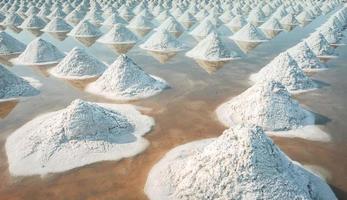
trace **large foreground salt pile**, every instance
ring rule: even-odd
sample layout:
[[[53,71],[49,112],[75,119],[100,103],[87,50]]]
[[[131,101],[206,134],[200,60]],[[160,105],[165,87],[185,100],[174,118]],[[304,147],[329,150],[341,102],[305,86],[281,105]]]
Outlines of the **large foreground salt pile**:
[[[254,82],[261,82],[265,80],[273,80],[281,82],[291,92],[301,92],[317,88],[315,84],[309,77],[305,75],[304,71],[300,68],[296,61],[290,56],[288,52],[285,52],[280,54],[264,67],[257,73],[250,76],[250,79]]]
[[[101,77],[99,77],[96,81],[92,83],[87,86],[86,91],[109,98],[113,99],[126,100],[137,99],[149,97],[159,93],[168,87],[167,83],[163,80],[157,77],[148,74],[131,59],[125,55],[120,55],[114,63],[108,67]]]
[[[184,45],[179,41],[170,33],[166,30],[162,30],[160,29],[153,33],[144,43],[140,45],[140,48],[151,51],[158,52],[170,53],[171,52],[178,52],[184,50]]]
[[[206,38],[201,41],[191,50],[186,53],[186,56],[196,59],[201,60],[214,62],[212,61],[227,61],[241,58],[237,55],[237,53],[228,49],[216,32],[211,32]]]
[[[24,44],[13,37],[5,32],[6,31],[0,31],[0,56],[7,56],[11,55],[18,54],[22,53],[25,49],[25,44]]]
[[[50,71],[53,75],[59,77],[69,79],[84,79],[91,78],[99,76],[104,72],[107,67],[107,66],[102,63],[92,56],[88,54],[83,49],[76,47],[74,48],[73,48],[59,64]]]
[[[274,199],[278,200],[289,199],[325,199],[333,200],[337,199],[332,191],[324,180],[308,171],[299,164],[291,160],[275,145],[271,139],[266,136],[260,127],[244,127],[239,126],[226,130],[219,138],[201,140],[182,145],[173,149],[164,156],[150,171],[145,187],[145,192],[150,200],[183,200],[240,199],[244,200],[253,199]]]
[[[0,101],[4,101],[4,100],[16,98],[21,97],[33,96],[38,94],[39,92],[29,81],[22,78],[14,74],[5,68],[4,66],[0,65]]]
[[[45,65],[58,63],[65,55],[52,44],[47,41],[46,41],[39,37],[30,42],[27,46],[25,50],[19,57],[15,59],[16,64],[29,65]]]
[[[150,130],[154,123],[153,119],[139,113],[134,106],[128,105],[100,104],[78,100],[74,100],[69,106],[64,109],[39,116],[30,121],[10,135],[6,142],[6,151],[9,162],[9,170],[12,175],[26,175],[45,174],[53,172],[60,172],[92,163],[107,160],[118,160],[125,157],[133,156],[143,151],[149,144],[142,136]]]
[[[265,130],[278,131],[296,129],[308,124],[312,124],[314,120],[312,114],[306,111],[293,99],[286,89],[281,83],[273,81],[265,81],[256,84],[239,95],[218,107],[216,111],[218,118],[224,125],[229,126],[237,124],[255,124],[264,128]]]

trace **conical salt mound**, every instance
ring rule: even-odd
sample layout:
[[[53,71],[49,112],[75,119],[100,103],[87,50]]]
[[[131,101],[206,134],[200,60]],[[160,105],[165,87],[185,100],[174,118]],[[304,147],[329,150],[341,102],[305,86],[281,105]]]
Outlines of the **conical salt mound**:
[[[103,23],[103,25],[108,26],[112,26],[118,24],[123,24],[125,25],[129,23],[121,17],[116,13],[114,13],[108,17]]]
[[[32,96],[37,95],[39,92],[36,88],[31,85],[28,81],[12,73],[4,67],[5,66],[0,65],[0,102],[6,99],[10,99],[14,98]]]
[[[70,22],[74,24],[78,24],[84,17],[84,13],[82,13],[76,9],[74,10],[65,17],[65,19],[69,22]]]
[[[45,65],[57,63],[62,59],[65,55],[52,44],[46,41],[39,37],[28,44],[24,52],[15,60],[18,64],[29,65]]]
[[[76,47],[74,48],[73,48],[59,64],[51,70],[52,74],[58,77],[70,79],[84,79],[91,78],[99,76],[104,72],[107,67],[107,66],[102,63],[92,56],[88,54],[82,49]]]
[[[250,23],[248,23],[232,36],[230,38],[237,41],[248,42],[264,42],[268,40],[261,30],[260,30]]]
[[[239,57],[236,52],[232,51],[229,49],[227,47],[223,42],[216,32],[211,32],[213,33],[209,34],[206,38],[201,41],[191,50],[186,53],[186,56],[199,60],[215,62],[213,61],[225,61],[232,60],[240,58]]]
[[[154,26],[152,22],[147,18],[141,15],[139,15],[135,17],[130,21],[128,26],[127,27],[131,29],[143,29],[148,30],[153,29]]]
[[[301,23],[305,23],[309,22],[313,20],[313,18],[310,13],[305,10],[303,10],[300,14],[296,16],[297,20]]]
[[[154,123],[152,118],[142,115],[132,105],[120,105],[100,104],[79,100],[75,100],[67,107],[61,110],[45,114],[35,118],[17,130],[9,136],[6,142],[6,151],[9,162],[9,170],[12,175],[27,175],[44,174],[64,171],[92,163],[107,160],[118,160],[125,157],[131,157],[141,152],[148,146],[148,142],[141,136],[150,131],[151,127]]]
[[[172,35],[166,30],[158,30],[158,31],[152,34],[144,43],[140,45],[140,48],[151,51],[158,52],[170,53],[171,52],[178,52],[184,50],[184,45],[180,42]]]
[[[149,173],[145,187],[145,192],[150,200],[197,199],[201,200],[220,199],[238,199],[242,200],[251,199],[270,199],[274,200],[293,199],[328,199],[335,200],[337,199],[327,183],[322,179],[308,171],[285,155],[264,132],[260,127],[254,126],[237,126],[227,130],[218,138],[207,139],[193,142],[176,147],[170,151],[153,167]]]
[[[16,13],[12,13],[8,15],[7,15],[3,22],[1,22],[1,25],[5,26],[14,27],[19,27],[23,22],[24,21],[22,17],[21,17]]]
[[[312,122],[312,118],[311,114],[304,110],[291,96],[286,89],[281,83],[273,81],[264,81],[256,84],[241,94],[218,107],[216,111],[218,118],[221,122],[227,126],[231,126],[235,124],[255,124],[260,126],[269,131],[278,131],[289,130],[299,128]]]
[[[70,33],[67,34],[74,37],[98,37],[102,35],[102,32],[95,26],[87,20],[82,20],[78,25],[74,27]]]
[[[165,30],[172,33],[182,33],[186,30],[185,29],[174,17],[171,16],[163,22],[157,29],[158,30]]]
[[[42,18],[35,15],[31,15],[33,16],[30,16],[23,21],[23,22],[19,27],[19,28],[26,29],[43,29],[41,28],[45,27],[46,23]]]
[[[272,30],[279,31],[283,30],[283,28],[280,23],[276,18],[272,17],[259,27],[260,29],[267,30]]]
[[[116,24],[104,35],[100,38],[99,37],[98,42],[108,44],[135,44],[137,41],[138,40],[134,33],[133,33],[122,24]]]
[[[280,82],[291,92],[299,92],[307,90],[315,89],[316,87],[315,83],[307,76],[305,74],[302,69],[298,66],[297,62],[290,56],[288,52],[285,52],[280,54],[258,72],[258,73],[251,75],[250,79],[254,82],[261,82],[265,80],[274,80]]]
[[[293,14],[290,13],[284,17],[280,20],[281,24],[286,25],[294,26],[299,24],[299,23]]]
[[[326,69],[326,66],[318,59],[314,53],[309,47],[306,42],[301,42],[295,46],[291,48],[287,51],[291,56],[297,63],[299,67],[305,71],[318,70],[322,69]]]
[[[343,45],[343,43],[341,41],[340,32],[333,29],[329,27],[323,27],[318,30],[324,37],[328,42],[331,45]]]
[[[203,39],[216,29],[216,28],[211,22],[209,19],[203,21],[193,29],[193,30],[189,33],[195,37],[198,37],[199,39]]]
[[[72,30],[72,26],[67,23],[64,19],[59,17],[55,17],[48,23],[42,31],[46,32],[55,33],[66,33]]]
[[[316,55],[318,57],[336,57],[337,55],[335,53],[334,49],[330,46],[328,42],[321,33],[316,33],[314,34],[313,34],[305,40],[308,45]]]
[[[242,27],[246,25],[247,23],[246,19],[241,15],[239,15],[235,16],[232,20],[225,25],[227,26],[234,32],[235,32],[239,31]]]
[[[157,77],[152,76],[148,74],[129,58],[125,55],[120,55],[114,63],[108,67],[101,77],[100,77],[94,82],[88,85],[86,89],[88,92],[100,95],[105,96],[112,99],[127,100],[145,98],[159,93],[163,90],[168,87],[167,83],[163,80]]]
[[[24,44],[13,37],[5,32],[6,31],[0,31],[0,56],[7,56],[11,55],[18,54],[22,53],[25,49],[25,44]]]

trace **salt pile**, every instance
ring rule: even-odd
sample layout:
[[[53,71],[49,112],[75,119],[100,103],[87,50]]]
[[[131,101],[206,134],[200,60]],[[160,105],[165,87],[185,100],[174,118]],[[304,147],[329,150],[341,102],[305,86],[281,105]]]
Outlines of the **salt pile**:
[[[293,99],[286,89],[281,83],[274,81],[264,81],[256,84],[239,95],[224,103],[217,108],[216,112],[219,120],[228,127],[237,124],[255,124],[264,128],[264,130],[271,131],[282,131],[300,128],[308,124],[312,124],[314,121],[313,115],[302,108],[301,107],[298,102]]]
[[[211,32],[206,38],[201,41],[191,50],[186,53],[186,56],[199,60],[215,62],[222,61],[227,61],[241,58],[237,55],[237,53],[228,49],[216,32]]]
[[[246,25],[247,23],[246,19],[241,15],[238,15],[236,16],[228,23],[225,25],[227,26],[234,32],[235,32],[239,31],[242,27]]]
[[[254,82],[261,82],[265,80],[274,80],[280,82],[291,92],[301,92],[314,89],[316,88],[316,84],[307,76],[305,74],[302,69],[298,66],[297,62],[290,56],[288,52],[285,52],[280,54],[264,67],[257,73],[250,76],[250,79]]]
[[[296,18],[300,23],[305,24],[312,21],[313,19],[313,18],[309,12],[305,10],[300,13],[300,14],[296,16]]]
[[[297,63],[299,67],[305,71],[309,71],[316,70],[326,69],[326,66],[322,63],[320,61],[309,47],[306,42],[300,42],[300,43],[289,49],[287,51],[291,56]]]
[[[97,26],[101,25],[104,21],[104,17],[103,19],[102,14],[101,12],[94,11],[96,10],[92,10],[88,12],[84,19],[86,19],[91,23],[96,26]]]
[[[74,168],[101,161],[110,160],[118,160],[126,157],[130,157],[140,153],[148,146],[148,143],[142,136],[150,130],[154,123],[153,119],[139,113],[134,106],[128,105],[100,104],[78,100],[74,100],[67,108],[39,116],[30,121],[10,135],[6,142],[6,151],[9,162],[9,170],[12,175],[28,175],[43,174],[66,171]]]
[[[65,17],[65,19],[69,22],[74,23],[72,24],[77,24],[84,18],[84,14],[80,12],[76,9],[74,10]]]
[[[122,24],[117,24],[113,26],[107,33],[97,40],[98,42],[108,44],[135,44],[137,41],[138,40],[136,36]]]
[[[198,200],[221,199],[274,199],[278,200],[289,199],[328,199],[335,200],[337,199],[327,183],[322,179],[303,168],[301,165],[291,160],[282,152],[264,132],[260,127],[253,127],[238,126],[227,130],[218,138],[208,139],[193,142],[176,147],[167,153],[151,170],[148,176],[144,191],[150,200],[200,199]]]
[[[327,40],[325,38],[321,33],[317,32],[318,33],[313,34],[305,40],[306,42],[312,50],[316,55],[317,57],[328,58],[333,58],[337,57],[334,50],[329,44]]]
[[[72,26],[67,23],[64,19],[59,17],[55,17],[48,23],[42,31],[46,32],[55,33],[66,33],[72,30]]]
[[[184,28],[174,17],[170,17],[164,21],[157,29],[158,30],[165,30],[169,32],[174,34],[174,35],[178,36],[182,33],[183,33],[185,29]]]
[[[289,13],[289,14],[282,18],[280,21],[282,25],[293,26],[295,26],[299,24],[299,23],[293,14]]]
[[[268,20],[259,27],[259,28],[263,30],[267,30],[282,31],[283,29],[283,28],[280,23],[276,18],[271,18]]]
[[[31,15],[33,16],[30,16],[23,21],[23,22],[19,27],[19,28],[26,29],[43,29],[41,28],[45,27],[46,23],[42,18],[35,15]]]
[[[268,40],[264,34],[260,30],[250,23],[248,23],[232,36],[230,38],[236,41],[247,42],[253,42],[257,43],[264,42],[268,41]]]
[[[128,26],[127,27],[131,29],[149,30],[153,29],[154,26],[152,22],[147,18],[141,15],[139,15],[135,17],[130,21]]]
[[[4,66],[0,65],[0,102],[3,101],[10,99],[21,97],[33,96],[38,94],[40,91],[35,88],[38,85],[35,85],[31,82],[14,74],[5,68]]]
[[[4,31],[0,31],[0,56],[6,56],[18,54],[22,53],[25,49],[26,45],[22,43]]]
[[[159,93],[168,87],[167,83],[163,80],[157,77],[148,74],[133,61],[125,55],[120,55],[113,64],[109,66],[107,70],[94,82],[88,85],[86,89],[88,92],[104,96],[108,98],[122,100],[128,100],[144,98],[152,96]]]
[[[22,17],[21,17],[16,13],[12,13],[8,15],[7,15],[5,19],[1,23],[1,25],[6,26],[12,27],[16,27],[20,26],[23,22],[24,21]]]
[[[74,48],[73,48],[59,64],[50,71],[53,75],[59,77],[69,79],[84,79],[91,78],[99,76],[104,72],[107,67],[107,66],[102,63],[92,56],[86,53],[83,49],[76,47]]]
[[[108,17],[103,23],[103,25],[108,26],[112,26],[118,24],[123,24],[125,25],[129,23],[121,17],[116,13],[114,13]]]
[[[46,41],[39,37],[30,42],[27,46],[25,50],[19,57],[14,60],[17,64],[28,65],[46,65],[58,63],[65,55],[52,44]]]
[[[169,33],[166,29],[162,30],[160,29],[151,35],[144,43],[140,45],[140,48],[151,51],[158,52],[170,53],[171,52],[177,52],[181,51],[185,49],[182,43],[177,40],[174,36]]]
[[[88,37],[98,37],[102,35],[102,32],[95,26],[87,20],[82,20],[78,25],[74,27],[70,33],[67,34],[74,37],[81,37],[79,38]]]
[[[203,39],[216,29],[216,28],[209,19],[203,21],[194,28],[189,34],[190,34],[196,38],[196,39],[201,40]]]
[[[197,21],[195,17],[188,11],[184,12],[178,19],[180,23],[181,22],[186,28],[189,28]]]

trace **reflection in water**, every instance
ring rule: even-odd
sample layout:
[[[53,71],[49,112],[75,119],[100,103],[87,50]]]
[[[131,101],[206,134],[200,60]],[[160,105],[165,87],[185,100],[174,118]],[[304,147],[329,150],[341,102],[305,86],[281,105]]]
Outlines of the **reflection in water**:
[[[92,82],[93,82],[98,79],[98,77],[94,77],[94,78],[85,79],[81,80],[65,80],[75,87],[81,90],[84,90],[87,85]]]
[[[166,53],[161,52],[147,51],[148,53],[149,54],[154,58],[160,62],[162,64],[164,64],[174,57],[177,53],[176,52]]]
[[[34,66],[30,66],[33,70],[39,72],[39,74],[43,75],[45,77],[49,77],[50,75],[49,70],[56,65],[58,64],[51,64],[49,65],[44,65]]]
[[[260,44],[263,42],[252,42],[240,41],[234,40],[235,42],[244,53],[248,53]]]
[[[27,29],[28,32],[37,37],[41,36],[43,33],[43,32],[39,30],[41,29]]]
[[[0,102],[0,118],[4,119],[16,106],[18,103],[18,101],[16,100],[11,100],[13,101]]]
[[[265,34],[267,37],[272,39],[276,37],[282,30],[274,30],[266,29],[262,29],[262,30]]]
[[[296,26],[296,25],[291,24],[293,25],[289,24],[282,24],[282,25],[284,29],[284,30],[288,32],[293,30]]]
[[[320,60],[320,61],[325,63],[332,59],[336,59],[338,57],[336,56],[317,56]]]
[[[152,29],[136,29],[132,28],[131,30],[137,35],[140,37],[143,37],[147,35],[151,30]]]
[[[89,47],[93,45],[99,37],[73,37],[85,46],[88,47]]]
[[[16,33],[20,33],[23,29],[13,26],[9,26],[10,29]]]
[[[195,60],[199,65],[201,67],[207,72],[210,74],[211,74],[217,71],[223,67],[228,61],[207,61],[199,60],[195,59]]]
[[[11,66],[11,67],[13,66],[12,62],[9,61],[12,59],[17,57],[22,53],[15,53],[17,54],[5,55],[0,55],[0,63],[5,65],[7,66]]]
[[[135,43],[131,44],[107,44],[105,45],[114,51],[119,54],[124,54],[126,53],[135,46]]]
[[[54,38],[60,41],[64,41],[67,37],[67,33],[69,32],[49,32],[50,35]]]

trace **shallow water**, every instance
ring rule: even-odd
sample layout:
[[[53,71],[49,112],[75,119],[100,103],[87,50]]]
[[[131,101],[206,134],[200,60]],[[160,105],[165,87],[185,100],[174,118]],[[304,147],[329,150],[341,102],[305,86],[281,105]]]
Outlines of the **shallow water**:
[[[237,51],[243,55],[242,59],[228,63],[214,73],[210,68],[206,70],[193,60],[185,57],[183,53],[179,53],[163,65],[149,53],[134,46],[127,54],[148,72],[164,79],[170,84],[171,88],[156,96],[143,100],[129,102],[144,108],[143,113],[151,116],[155,119],[156,125],[151,132],[144,136],[151,143],[148,149],[138,156],[116,162],[111,161],[96,163],[65,172],[45,176],[19,177],[10,177],[8,170],[7,159],[4,146],[7,136],[12,132],[34,117],[44,113],[64,108],[73,100],[77,98],[99,102],[117,102],[83,92],[83,88],[87,82],[73,82],[51,77],[47,72],[47,67],[9,66],[7,62],[3,62],[12,71],[20,75],[33,77],[40,80],[43,84],[40,95],[17,102],[0,103],[0,199],[123,199],[147,199],[143,192],[143,188],[149,170],[166,152],[175,146],[199,139],[219,136],[225,128],[216,119],[214,111],[218,105],[230,98],[239,94],[250,86],[248,82],[248,76],[252,73],[256,72],[278,54],[299,42],[323,22],[327,17],[320,17],[305,27],[298,27],[290,32],[283,32],[269,42],[260,45],[245,56],[231,40],[226,40]],[[347,139],[345,118],[347,118],[347,81],[345,77],[347,73],[347,47],[340,47],[338,51],[340,55],[338,59],[328,62],[329,70],[313,74],[313,78],[326,84],[321,89],[294,96],[304,105],[317,114],[319,126],[331,135],[333,141],[326,143],[309,141],[301,139],[279,138],[274,138],[275,143],[294,160],[306,165],[313,165],[319,171],[323,173],[340,199],[347,199]],[[117,55],[114,50],[96,42],[86,50],[104,62],[111,63],[116,59]],[[67,52],[76,46],[84,47],[82,43],[68,36],[63,42],[46,33],[41,36],[59,47],[62,51]],[[25,30],[19,33],[7,31],[26,44],[36,37]],[[180,37],[191,47],[197,42],[189,36],[185,34]]]

